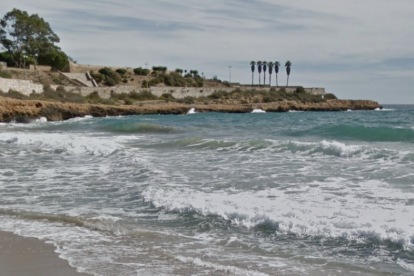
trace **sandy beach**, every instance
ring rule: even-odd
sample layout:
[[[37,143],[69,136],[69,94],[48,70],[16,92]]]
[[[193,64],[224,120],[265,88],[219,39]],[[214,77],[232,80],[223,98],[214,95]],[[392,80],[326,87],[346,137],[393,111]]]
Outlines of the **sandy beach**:
[[[58,276],[81,276],[86,274],[76,272],[75,268],[69,266],[67,262],[59,258],[57,253],[54,252],[54,246],[33,238],[27,238],[16,235],[12,233],[0,231],[0,276],[25,276],[29,275],[34,276],[47,276],[51,275]]]

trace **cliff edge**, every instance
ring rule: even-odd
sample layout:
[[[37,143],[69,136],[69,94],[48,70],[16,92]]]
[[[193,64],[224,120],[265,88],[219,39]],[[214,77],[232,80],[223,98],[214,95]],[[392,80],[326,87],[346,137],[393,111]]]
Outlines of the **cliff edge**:
[[[215,112],[238,113],[248,113],[255,109],[261,109],[268,112],[286,112],[291,110],[300,111],[335,111],[358,110],[373,110],[381,107],[377,102],[368,100],[331,100],[320,103],[304,103],[292,101],[286,101],[266,103],[250,104],[233,104],[229,105],[225,104],[188,104],[172,102],[166,103],[161,103],[158,101],[142,103],[138,105],[123,105],[119,106],[111,105],[87,104],[64,103],[56,102],[28,100],[22,100],[0,97],[0,122],[29,122],[44,116],[49,121],[57,121],[70,119],[76,117],[82,117],[88,115],[98,117],[128,115],[161,114],[186,114],[190,108],[194,108],[198,112]]]

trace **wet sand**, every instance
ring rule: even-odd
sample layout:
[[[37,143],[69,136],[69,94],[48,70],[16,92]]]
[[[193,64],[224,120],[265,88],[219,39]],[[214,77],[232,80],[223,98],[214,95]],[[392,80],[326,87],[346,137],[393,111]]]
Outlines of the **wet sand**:
[[[26,238],[7,232],[0,231],[0,275],[3,276],[52,276],[85,276],[88,274],[79,273],[64,260],[60,259],[57,253],[54,252],[55,248],[54,246],[33,238]]]

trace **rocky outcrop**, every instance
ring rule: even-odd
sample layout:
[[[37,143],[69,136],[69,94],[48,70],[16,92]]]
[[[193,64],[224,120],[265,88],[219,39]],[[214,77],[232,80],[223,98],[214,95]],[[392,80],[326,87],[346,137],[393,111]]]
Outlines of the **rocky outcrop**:
[[[28,122],[42,117],[46,117],[48,121],[54,121],[65,120],[76,117],[82,117],[88,115],[98,117],[143,114],[186,114],[190,108],[194,108],[198,112],[247,113],[259,108],[269,112],[286,112],[290,110],[305,111],[333,111],[360,110],[373,110],[381,107],[377,102],[366,100],[331,100],[321,103],[305,103],[285,101],[269,103],[249,104],[235,104],[231,105],[223,104],[184,104],[172,102],[168,103],[160,103],[160,101],[140,103],[136,105],[113,106],[107,105],[80,104],[25,100],[19,100],[0,97],[0,122],[7,122],[13,121],[20,122]]]

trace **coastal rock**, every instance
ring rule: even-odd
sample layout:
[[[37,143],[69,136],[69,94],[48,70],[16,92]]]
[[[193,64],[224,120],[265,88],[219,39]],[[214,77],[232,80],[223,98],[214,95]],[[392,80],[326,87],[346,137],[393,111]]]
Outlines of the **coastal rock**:
[[[189,108],[194,108],[198,112],[250,113],[255,109],[261,109],[267,112],[286,112],[290,110],[303,111],[333,111],[360,110],[373,110],[381,107],[377,102],[368,100],[330,100],[320,103],[307,103],[288,101],[284,101],[268,103],[248,104],[187,104],[171,102],[170,103],[150,102],[141,103],[138,105],[128,105],[120,106],[89,104],[80,104],[42,101],[22,100],[0,97],[0,122],[8,122],[13,121],[24,123],[28,123],[41,117],[46,117],[48,121],[57,121],[89,115],[96,117],[147,114],[186,114]]]

